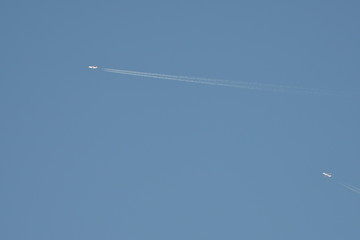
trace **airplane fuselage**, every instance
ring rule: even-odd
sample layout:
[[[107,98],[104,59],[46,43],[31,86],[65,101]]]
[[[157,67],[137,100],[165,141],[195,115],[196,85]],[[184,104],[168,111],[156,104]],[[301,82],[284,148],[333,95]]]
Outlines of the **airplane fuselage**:
[[[331,176],[332,178],[332,174],[330,173],[322,173],[323,175],[330,178]]]

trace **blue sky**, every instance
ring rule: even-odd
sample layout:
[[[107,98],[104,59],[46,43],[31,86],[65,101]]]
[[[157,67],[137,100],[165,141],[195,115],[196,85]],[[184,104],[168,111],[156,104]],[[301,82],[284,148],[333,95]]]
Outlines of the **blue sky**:
[[[0,238],[8,240],[51,239],[157,239],[357,239],[360,220],[360,196],[339,185],[340,180],[359,187],[359,150],[360,136],[359,91],[360,21],[358,1],[149,1],[8,1],[3,3],[0,12],[1,39],[0,76]],[[87,65],[158,73],[246,81],[321,89],[341,93],[337,96],[267,92],[202,85],[114,74],[101,71],[89,71]],[[334,172],[334,179],[323,178],[322,171]]]

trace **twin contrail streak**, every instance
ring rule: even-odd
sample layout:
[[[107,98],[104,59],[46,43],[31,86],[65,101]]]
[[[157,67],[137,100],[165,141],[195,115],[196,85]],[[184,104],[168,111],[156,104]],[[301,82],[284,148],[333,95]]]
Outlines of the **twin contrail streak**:
[[[342,186],[355,193],[360,194],[360,188],[357,187],[350,184],[346,183],[342,181],[341,182],[337,181],[339,185],[340,184]]]
[[[229,81],[210,79],[202,78],[194,78],[182,76],[167,75],[161,74],[148,73],[140,72],[129,71],[113,69],[103,68],[104,71],[109,72],[120,74],[136,76],[139,76],[151,78],[162,79],[175,81],[188,82],[202,84],[213,85],[230,87],[241,88],[251,89],[258,90],[264,90],[259,87],[260,86],[255,85],[245,84],[241,82],[238,83]],[[269,92],[272,89],[268,89]]]
[[[320,94],[331,95],[330,93],[318,90],[298,87],[292,87],[280,85],[269,84],[253,82],[239,81],[233,81],[218,79],[201,78],[197,77],[181,76],[163,74],[143,72],[116,69],[106,68],[102,68],[103,71],[127,75],[144,77],[151,78],[168,80],[194,83],[221,86],[227,87],[249,89],[253,90],[266,91],[278,92],[291,93],[299,93]]]
[[[341,185],[350,190],[358,194],[360,194],[360,189],[354,186],[346,184],[341,184]]]

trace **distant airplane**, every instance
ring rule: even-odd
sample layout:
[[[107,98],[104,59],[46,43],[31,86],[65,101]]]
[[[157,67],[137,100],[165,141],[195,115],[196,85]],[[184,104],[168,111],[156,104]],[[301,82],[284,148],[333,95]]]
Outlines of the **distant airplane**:
[[[88,66],[89,69],[98,69],[98,66]]]
[[[332,174],[330,173],[322,173],[323,175],[330,178],[331,176],[332,178]]]

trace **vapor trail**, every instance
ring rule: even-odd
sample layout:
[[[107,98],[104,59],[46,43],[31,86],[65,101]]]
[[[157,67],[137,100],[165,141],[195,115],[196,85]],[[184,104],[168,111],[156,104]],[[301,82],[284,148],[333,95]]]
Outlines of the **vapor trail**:
[[[200,84],[204,84],[221,86],[237,88],[242,88],[255,90],[266,91],[280,92],[289,93],[301,93],[320,94],[324,94],[329,95],[330,93],[318,90],[298,87],[292,87],[280,85],[269,84],[252,82],[240,81],[233,81],[218,79],[201,78],[197,77],[181,76],[152,73],[133,71],[117,69],[102,68],[103,71],[127,75],[146,77],[151,78],[171,80],[176,81],[197,83]]]
[[[360,188],[357,187],[350,184],[347,184],[348,186],[360,192]]]
[[[142,72],[125,70],[109,69],[108,70],[115,72],[127,74],[137,74],[150,76],[155,76],[173,78],[178,78],[192,80],[206,81],[213,82],[218,82],[230,84],[242,84],[258,86],[276,87],[289,88],[295,88],[281,85],[275,85],[262,83],[252,82],[238,81],[234,81],[219,79],[202,78],[198,77],[182,76],[170,75],[155,73]],[[297,89],[302,89],[300,88],[294,87]]]
[[[109,69],[105,68],[104,71],[109,72],[127,75],[138,76],[146,77],[150,78],[163,79],[177,81],[185,82],[189,82],[201,84],[213,85],[230,87],[243,88],[259,90],[264,90],[257,86],[256,86],[241,84],[233,84],[225,82],[221,82],[214,80],[204,80],[206,79],[201,80],[197,78],[183,78],[179,76],[163,75],[150,74],[144,73],[119,70],[113,69]],[[274,89],[274,91],[280,91],[275,89]],[[269,92],[272,89],[268,89]]]
[[[354,189],[351,185],[348,185],[340,183],[341,185],[350,190],[358,194],[360,194],[360,190],[355,187]]]

